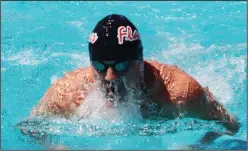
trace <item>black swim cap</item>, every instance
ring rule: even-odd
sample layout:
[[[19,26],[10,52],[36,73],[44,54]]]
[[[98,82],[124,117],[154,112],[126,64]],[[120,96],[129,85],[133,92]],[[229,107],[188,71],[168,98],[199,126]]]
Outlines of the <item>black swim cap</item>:
[[[142,60],[143,58],[143,48],[141,40],[137,29],[130,20],[128,20],[125,16],[121,15],[113,14],[105,17],[98,22],[92,32],[89,41],[89,48],[90,60],[102,60],[100,61],[109,60]]]

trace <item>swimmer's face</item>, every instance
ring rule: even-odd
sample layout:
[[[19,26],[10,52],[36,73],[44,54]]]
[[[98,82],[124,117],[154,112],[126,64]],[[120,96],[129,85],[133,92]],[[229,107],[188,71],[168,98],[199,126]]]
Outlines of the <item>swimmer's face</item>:
[[[135,60],[130,61],[128,60],[125,60],[121,61],[91,61],[91,66],[94,71],[95,74],[103,84],[106,90],[106,94],[113,94],[121,96],[125,95],[127,87],[134,87],[137,82],[139,81],[140,77],[140,67],[141,65],[139,61]]]

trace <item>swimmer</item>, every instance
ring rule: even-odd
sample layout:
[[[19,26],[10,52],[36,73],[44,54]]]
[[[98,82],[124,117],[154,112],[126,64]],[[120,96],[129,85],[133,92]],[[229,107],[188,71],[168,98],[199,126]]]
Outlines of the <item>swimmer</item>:
[[[112,14],[105,17],[98,22],[90,35],[88,47],[90,59],[91,67],[79,68],[67,73],[61,78],[54,82],[41,99],[39,103],[31,112],[31,117],[42,116],[58,115],[69,119],[84,102],[90,92],[95,91],[97,85],[106,93],[105,97],[109,100],[107,106],[114,107],[114,102],[125,102],[125,97],[131,89],[142,92],[143,93],[137,93],[135,97],[145,100],[141,104],[141,110],[144,117],[149,117],[148,107],[151,103],[157,105],[158,116],[162,116],[169,119],[174,119],[180,116],[200,119],[205,120],[214,120],[221,124],[227,129],[227,133],[232,135],[238,132],[240,126],[236,118],[231,115],[217,100],[207,87],[202,86],[191,76],[175,65],[164,64],[157,61],[143,60],[143,48],[140,34],[134,24],[126,17],[122,15]]]

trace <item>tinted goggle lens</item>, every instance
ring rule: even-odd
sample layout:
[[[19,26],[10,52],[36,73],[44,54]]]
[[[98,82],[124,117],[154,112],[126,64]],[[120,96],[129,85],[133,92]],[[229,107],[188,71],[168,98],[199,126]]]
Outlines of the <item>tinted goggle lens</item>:
[[[131,61],[125,61],[117,62],[113,64],[107,64],[103,62],[99,61],[92,61],[92,65],[93,65],[95,69],[101,72],[106,72],[109,67],[110,67],[115,71],[120,72],[125,71],[129,68],[130,62]]]

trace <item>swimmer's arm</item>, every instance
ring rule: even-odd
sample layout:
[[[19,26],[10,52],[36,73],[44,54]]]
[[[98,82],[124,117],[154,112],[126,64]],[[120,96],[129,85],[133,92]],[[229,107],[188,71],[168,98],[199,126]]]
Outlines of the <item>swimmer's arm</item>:
[[[240,124],[235,117],[234,117],[226,110],[222,104],[217,101],[217,100],[209,90],[210,89],[206,88],[204,90],[204,95],[205,95],[202,99],[202,104],[204,104],[206,105],[205,110],[205,115],[204,115],[207,120],[216,120],[217,122],[218,123],[222,125],[228,130],[226,133],[226,134],[233,135],[239,131],[240,125]]]
[[[165,75],[169,75],[166,83],[166,78],[164,78],[165,84],[169,93],[171,101],[177,106],[180,104],[184,110],[185,115],[186,117],[195,118],[206,120],[215,120],[219,123],[223,125],[228,131],[223,133],[221,132],[209,132],[199,141],[202,143],[208,144],[212,142],[217,138],[223,135],[232,135],[238,132],[240,126],[236,119],[229,114],[225,108],[219,103],[214,98],[211,92],[208,91],[208,89],[205,89],[192,77],[179,68],[175,68],[175,69],[168,73],[163,74]]]
[[[240,125],[236,118],[231,115],[224,107],[222,104],[217,101],[217,100],[209,90],[208,88],[203,89],[202,87],[203,92],[200,98],[198,98],[198,101],[196,99],[195,102],[199,102],[199,103],[194,104],[197,106],[194,106],[200,110],[196,110],[195,115],[198,115],[195,117],[197,117],[204,120],[216,120],[216,122],[224,126],[227,130],[226,132],[222,132],[212,131],[208,132],[200,139],[200,143],[203,144],[209,144],[213,143],[213,141],[220,137],[224,135],[233,135],[239,131]]]
[[[42,98],[39,102],[38,105],[31,110],[30,115],[27,119],[19,123],[19,124],[23,122],[25,123],[29,119],[39,117],[47,117],[57,115],[67,118],[70,116],[83,101],[86,95],[86,90],[85,83],[92,83],[92,76],[87,73],[91,72],[86,68],[80,68],[78,69],[66,74],[63,78],[56,80],[46,92]],[[50,137],[51,139],[51,135],[47,134],[48,133],[33,132],[25,130],[26,129],[19,128],[23,134],[32,138],[42,145],[49,149],[66,149],[66,147],[62,145],[55,145],[51,144]]]
[[[225,109],[223,105],[222,105],[216,100],[211,92],[207,88],[203,89],[202,87],[202,94],[195,97],[196,100],[191,101],[187,102],[191,105],[188,105],[190,112],[189,113],[190,117],[197,118],[205,120],[214,120],[218,123],[224,126],[227,130],[226,132],[220,132],[212,131],[208,132],[200,139],[200,143],[203,144],[210,144],[215,140],[221,136],[226,135],[233,135],[239,131],[240,125],[236,118],[235,118]]]
[[[187,113],[188,117],[197,118],[205,120],[214,120],[218,123],[224,126],[227,130],[226,134],[233,135],[239,131],[240,125],[236,118],[231,115],[224,107],[222,104],[217,101],[217,100],[209,90],[208,88],[203,88],[197,83],[192,84],[190,85],[194,88],[191,88],[192,92],[190,92],[185,101],[187,105]],[[198,90],[194,89],[198,87]]]
[[[212,93],[206,88],[204,89],[193,77],[189,75],[185,72],[177,67],[171,72],[170,81],[167,85],[167,88],[170,94],[170,99],[175,103],[179,104],[181,103],[186,105],[187,112],[186,116],[194,118],[197,118],[207,120],[215,120],[219,123],[223,125],[228,131],[228,133],[233,134],[238,132],[240,126],[236,119],[229,113],[227,111],[214,97]]]
[[[64,89],[67,87],[65,86],[69,84],[69,83],[68,79],[59,79],[59,80],[52,84],[52,85],[46,92],[42,98],[39,102],[38,105],[33,108],[30,113],[30,117],[27,118],[23,121],[18,124],[25,123],[29,124],[27,123],[29,119],[42,117],[40,118],[58,116],[60,117],[69,118],[70,114],[75,110],[75,106],[77,106],[76,102],[74,101],[77,99],[73,99],[73,94],[74,96],[77,91],[73,92],[75,93],[70,93],[71,88]],[[62,145],[56,145],[52,144],[52,140],[54,136],[45,132],[33,131],[28,130],[20,128],[19,128],[22,134],[29,137],[30,138],[35,141],[35,143],[39,144],[47,149],[65,149],[67,148]],[[35,127],[39,127],[40,123],[38,121],[35,125]],[[62,94],[61,91],[65,91]]]

